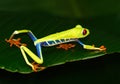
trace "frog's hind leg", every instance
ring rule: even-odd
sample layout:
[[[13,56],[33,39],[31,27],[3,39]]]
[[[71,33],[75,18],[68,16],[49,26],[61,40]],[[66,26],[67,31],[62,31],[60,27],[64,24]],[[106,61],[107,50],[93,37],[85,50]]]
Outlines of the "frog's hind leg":
[[[26,30],[15,30],[12,34],[9,39],[13,39],[13,37],[17,34],[23,33],[27,33],[34,43],[35,39],[36,41],[37,39],[33,33],[31,32],[33,31],[28,30],[24,29]]]

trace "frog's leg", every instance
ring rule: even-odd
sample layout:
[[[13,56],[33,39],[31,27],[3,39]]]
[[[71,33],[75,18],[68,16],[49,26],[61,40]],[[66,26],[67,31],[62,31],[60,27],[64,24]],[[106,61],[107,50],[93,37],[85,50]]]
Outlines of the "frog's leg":
[[[25,30],[27,29],[23,30],[15,30],[12,34],[9,39],[13,39],[13,37],[17,34],[23,33],[27,33],[34,43],[35,39],[36,41],[37,39],[33,33],[29,30]]]
[[[25,46],[19,44],[13,43],[13,44],[17,46],[18,45],[21,51],[26,63],[27,63],[27,65],[31,66],[34,71],[37,71],[38,67],[39,69],[38,65],[39,64],[42,64],[43,62],[43,60],[41,48],[41,43],[37,43],[35,46],[37,51],[37,55],[36,55],[29,49]],[[14,31],[12,35],[11,35],[9,39],[10,43],[12,42],[10,41],[15,42],[16,42],[14,38],[13,40],[14,35],[22,33],[27,33],[29,35],[33,42],[37,40],[37,39],[34,35],[30,30],[17,30],[15,31]],[[39,63],[36,65],[35,65],[29,62],[27,56],[26,55],[27,53],[29,57],[30,56],[36,63]],[[40,68],[41,68],[41,67],[40,66]]]
[[[40,65],[38,64],[42,64],[43,63],[43,59],[42,55],[41,46],[39,42],[36,46],[37,51],[37,55],[34,54],[31,50],[24,46],[20,46],[20,51],[21,49],[22,54],[27,65],[30,65],[28,66],[32,67],[33,71],[35,71],[36,73],[37,70],[43,68],[38,66]],[[29,62],[27,57],[26,55],[27,53],[29,57],[30,56],[36,63],[39,63],[35,65],[35,64]]]
[[[106,49],[103,45],[99,47],[95,47],[94,45],[87,45],[83,43],[79,40],[75,40],[81,45],[82,45],[84,49],[92,50],[96,50],[105,51]]]
[[[12,34],[9,39],[10,41],[14,41],[12,40],[15,34],[16,35],[16,34],[20,34],[20,33],[27,33],[32,40],[33,42],[37,40],[37,38],[35,36],[30,30],[15,30]],[[35,45],[36,46],[37,52],[39,54],[38,57],[40,57],[40,53],[39,52],[41,52],[41,43],[38,43],[37,45]],[[15,41],[15,40],[14,40]]]

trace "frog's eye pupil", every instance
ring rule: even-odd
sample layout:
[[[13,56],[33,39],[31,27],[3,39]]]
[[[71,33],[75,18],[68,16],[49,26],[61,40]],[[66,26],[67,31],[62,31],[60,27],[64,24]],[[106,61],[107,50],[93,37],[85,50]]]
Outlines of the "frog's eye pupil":
[[[87,34],[87,30],[85,28],[83,31],[83,35],[86,35]]]

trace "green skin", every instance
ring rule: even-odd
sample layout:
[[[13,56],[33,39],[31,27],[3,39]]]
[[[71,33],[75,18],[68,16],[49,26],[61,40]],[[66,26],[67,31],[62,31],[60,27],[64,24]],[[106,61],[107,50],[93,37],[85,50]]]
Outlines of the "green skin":
[[[29,49],[25,46],[21,45],[20,48],[22,54],[25,60],[26,64],[30,66],[30,68],[31,66],[33,70],[36,71],[36,69],[38,69],[38,67],[36,68],[33,64],[28,61],[26,54],[27,52],[28,56],[30,56],[36,63],[41,64],[43,63],[43,58],[42,54],[41,47],[39,44],[42,42],[45,42],[53,40],[53,41],[63,39],[67,39],[74,38],[76,39],[83,38],[89,35],[90,33],[88,29],[84,28],[80,25],[77,25],[73,28],[68,30],[53,34],[47,36],[39,39],[33,40],[35,46],[38,46],[36,47],[40,46],[38,50],[37,51],[39,56],[38,56],[35,54]],[[88,45],[83,44],[83,43],[78,40],[76,41],[82,45],[84,49],[95,50],[97,50],[102,51],[106,49],[99,48],[94,46]],[[14,35],[22,33],[29,33],[34,37],[35,37],[31,31],[29,30],[18,30],[14,31],[9,40],[12,40],[10,39],[15,40],[13,39]]]
[[[42,38],[38,39],[33,43],[36,45],[38,43],[46,41],[55,40],[64,39],[77,38],[83,38],[89,35],[89,33],[90,33],[88,29],[86,29],[87,33],[84,35],[82,34],[84,33],[82,33],[85,28],[81,28],[83,27],[80,25],[75,25],[77,26],[73,28],[68,30],[63,31],[58,33],[52,34]]]

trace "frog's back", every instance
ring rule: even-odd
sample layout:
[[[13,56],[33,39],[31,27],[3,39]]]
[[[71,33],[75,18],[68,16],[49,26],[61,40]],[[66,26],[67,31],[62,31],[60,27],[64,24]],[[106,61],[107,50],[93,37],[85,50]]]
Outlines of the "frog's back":
[[[49,35],[45,37],[39,39],[35,41],[35,44],[41,42],[55,40],[63,39],[76,38],[80,38],[81,37],[80,33],[81,35],[81,31],[84,29],[79,25],[76,26],[76,27],[68,30],[57,33]]]

